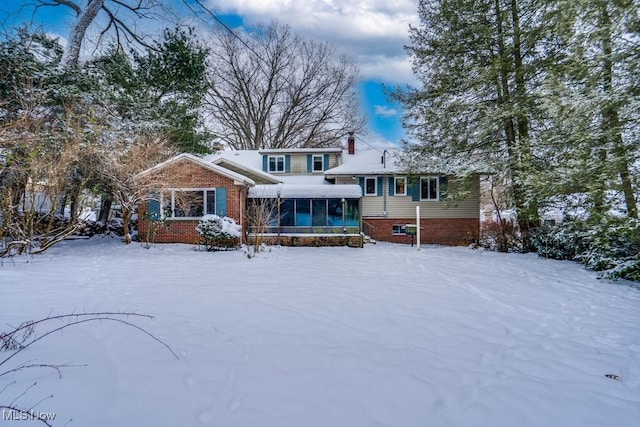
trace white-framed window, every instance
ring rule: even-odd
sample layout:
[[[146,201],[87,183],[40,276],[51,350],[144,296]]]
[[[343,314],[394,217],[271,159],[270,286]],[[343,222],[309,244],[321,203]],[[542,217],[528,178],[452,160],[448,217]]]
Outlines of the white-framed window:
[[[216,214],[216,208],[215,189],[206,188],[204,189],[169,189],[162,194],[162,217],[168,219],[189,219],[200,218],[206,214]]]
[[[273,173],[285,173],[285,155],[275,155],[273,156],[268,156],[268,172]]]
[[[394,195],[399,196],[404,196],[407,194],[406,181],[406,177],[395,177],[394,180]]]
[[[428,200],[435,201],[439,200],[439,178],[431,176],[429,177],[421,177],[420,186],[420,190],[421,200]]]
[[[396,224],[392,225],[392,235],[406,235],[406,225],[404,224]]]
[[[376,196],[377,194],[377,177],[365,177],[364,180],[364,192],[365,196]]]
[[[313,155],[312,158],[312,171],[315,172],[320,172],[324,171],[324,156],[322,155]]]

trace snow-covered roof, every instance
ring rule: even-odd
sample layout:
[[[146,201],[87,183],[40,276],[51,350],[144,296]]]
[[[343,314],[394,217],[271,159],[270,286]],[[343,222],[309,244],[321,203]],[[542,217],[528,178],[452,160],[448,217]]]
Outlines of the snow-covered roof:
[[[346,150],[338,148],[310,148],[306,149],[237,150],[221,151],[213,155],[206,156],[205,160],[216,162],[223,158],[258,171],[262,171],[262,154],[291,153],[317,153],[322,152],[341,153],[342,164],[334,168],[327,170],[324,174],[328,176],[343,175],[382,175],[403,173],[404,169],[397,161],[399,150],[392,150],[380,151],[375,149],[358,151],[351,156]],[[267,174],[283,182],[306,184],[307,175],[281,175]],[[383,154],[387,160],[384,164],[382,160]],[[318,183],[322,182],[321,178]]]
[[[288,148],[278,149],[264,149],[258,150],[258,154],[284,154],[289,153],[293,154],[298,153],[339,153],[344,150],[341,148],[334,147],[332,148]]]
[[[362,197],[362,188],[358,185],[323,185],[311,184],[307,185],[301,184],[279,184],[275,185],[257,185],[249,189],[248,198],[342,198],[358,198]]]
[[[261,171],[262,171],[262,159],[257,150],[223,150],[213,154],[205,156],[203,159],[210,162],[214,162],[218,159],[222,158],[227,159],[235,163]]]
[[[381,175],[402,173],[403,169],[399,165],[397,161],[398,150],[388,150],[382,151],[371,149],[372,150],[357,151],[355,154],[351,155],[344,151],[342,157],[342,164],[334,168],[325,171],[325,175],[331,176],[336,175]],[[386,162],[383,162],[383,155],[386,159]]]
[[[275,184],[284,181],[281,179],[271,174],[265,172],[260,169],[240,163],[231,159],[227,157],[220,157],[212,159],[212,163],[230,169],[239,173],[243,172],[259,180],[264,180]]]
[[[279,175],[278,177],[282,182],[286,184],[309,185],[332,185],[325,180],[325,176],[322,174],[308,174],[306,175]]]
[[[137,179],[160,170],[169,165],[183,160],[188,160],[231,179],[238,183],[250,185],[255,185],[255,181],[247,177],[212,163],[211,162],[188,153],[183,153],[158,164],[144,171],[137,174],[134,178]]]

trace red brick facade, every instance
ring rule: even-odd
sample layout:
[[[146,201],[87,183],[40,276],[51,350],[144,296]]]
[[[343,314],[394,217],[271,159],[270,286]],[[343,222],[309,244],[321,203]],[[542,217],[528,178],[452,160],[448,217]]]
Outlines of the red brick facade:
[[[183,189],[196,188],[214,188],[225,187],[227,191],[227,216],[234,219],[238,224],[242,224],[246,200],[246,188],[242,185],[235,185],[234,180],[187,159],[183,159],[167,165],[163,168],[141,178],[141,183],[157,182],[162,184],[162,189],[179,188]],[[139,240],[161,243],[183,243],[196,244],[200,241],[196,228],[198,221],[176,219],[157,222],[150,226],[147,216],[148,204],[144,202],[138,206],[139,221],[138,226]]]
[[[476,242],[479,237],[479,219],[475,218],[464,218],[425,219],[421,219],[421,244],[466,245]],[[411,236],[407,235],[393,235],[393,225],[411,224],[415,224],[415,218],[390,219],[388,218],[365,218],[363,221],[363,228],[364,232],[376,240],[398,243],[411,243]]]

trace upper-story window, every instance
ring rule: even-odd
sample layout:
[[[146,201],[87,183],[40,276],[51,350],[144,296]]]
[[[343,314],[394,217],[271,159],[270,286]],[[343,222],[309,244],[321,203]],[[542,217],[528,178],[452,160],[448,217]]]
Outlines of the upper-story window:
[[[278,156],[268,156],[268,172],[272,173],[273,172],[278,172],[282,173],[285,172],[285,156],[281,155],[276,155]]]
[[[377,178],[375,177],[365,177],[364,183],[365,195],[368,196],[373,196],[377,195]]]
[[[397,196],[403,196],[407,194],[406,183],[406,177],[395,177],[394,182],[394,194]]]
[[[421,200],[433,200],[435,201],[439,199],[439,192],[438,194],[439,186],[439,181],[438,177],[421,177],[421,189],[420,187],[421,195]]]
[[[322,155],[313,155],[312,161],[313,169],[312,167],[313,172],[320,172],[324,171],[324,156]]]

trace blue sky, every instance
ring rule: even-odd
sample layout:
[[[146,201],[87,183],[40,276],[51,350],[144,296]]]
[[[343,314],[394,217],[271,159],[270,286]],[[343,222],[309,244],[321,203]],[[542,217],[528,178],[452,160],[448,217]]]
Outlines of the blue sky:
[[[380,147],[387,147],[398,143],[405,135],[400,123],[401,113],[399,106],[390,104],[383,93],[382,86],[416,84],[404,47],[408,42],[408,24],[417,24],[417,0],[397,0],[390,2],[374,0],[200,0],[230,27],[239,29],[274,20],[290,25],[296,32],[307,38],[330,43],[338,53],[349,56],[359,65],[361,80],[358,89],[362,110],[368,120],[368,133],[358,138],[368,144]],[[58,7],[41,8],[34,16],[33,8],[28,6],[31,0],[0,0],[0,24],[5,30],[19,23],[29,23],[49,33],[60,35],[64,39],[68,33],[74,17],[68,8]],[[179,0],[163,0],[177,11],[178,19],[184,16],[186,9]],[[164,14],[161,19],[169,16]]]

